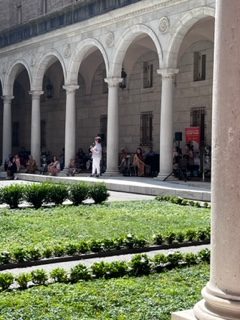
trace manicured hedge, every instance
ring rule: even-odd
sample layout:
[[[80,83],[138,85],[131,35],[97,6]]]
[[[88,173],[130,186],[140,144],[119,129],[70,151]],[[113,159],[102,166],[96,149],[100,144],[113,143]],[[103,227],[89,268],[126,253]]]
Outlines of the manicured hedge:
[[[183,206],[191,206],[201,208],[201,207],[205,208],[209,208],[212,206],[207,202],[201,203],[197,201],[189,200],[179,197],[175,196],[171,196],[167,195],[165,196],[158,196],[157,195],[156,200],[161,201],[166,201],[170,202],[174,204],[182,205]]]
[[[93,264],[89,268],[82,264],[77,265],[71,269],[70,273],[67,273],[63,268],[56,268],[49,274],[42,269],[35,270],[30,273],[23,273],[14,278],[12,274],[8,272],[0,274],[0,289],[3,291],[9,289],[12,284],[16,281],[20,289],[26,289],[31,282],[37,285],[46,285],[53,282],[66,283],[75,283],[79,281],[87,281],[99,278],[104,278],[106,279],[123,277],[124,276],[134,276],[136,277],[151,274],[149,273],[163,272],[177,267],[190,266],[202,263],[209,263],[210,259],[210,252],[208,249],[204,249],[197,254],[189,253],[184,254],[179,252],[169,253],[168,255],[160,254],[151,259],[146,254],[140,255],[135,255],[130,262],[119,261],[111,262],[97,262]]]
[[[201,242],[208,243],[210,240],[210,229],[208,228],[196,231],[188,229],[185,233],[181,232],[177,233],[170,232],[165,235],[157,234],[153,235],[152,239],[146,239],[134,236],[135,235],[130,234],[114,239],[108,239],[84,241],[84,240],[58,244],[51,246],[49,245],[47,248],[31,247],[26,248],[22,247],[17,247],[11,252],[3,251],[5,252],[0,252],[0,265],[6,265],[4,264],[27,262],[39,260],[45,258],[69,256],[80,255],[88,253],[106,252],[110,252],[114,250],[131,249],[145,248],[154,245],[164,245],[170,248],[175,244],[182,245],[194,242],[201,243]]]
[[[11,209],[16,209],[22,201],[26,201],[31,204],[34,208],[38,209],[44,204],[52,203],[56,205],[61,205],[64,201],[68,199],[72,201],[73,205],[79,205],[85,200],[89,198],[93,199],[95,203],[101,203],[107,200],[109,196],[105,183],[96,183],[92,186],[86,183],[83,182],[69,185],[49,183],[35,184],[25,185],[17,184],[5,187],[0,189],[0,203],[4,204],[8,204]]]

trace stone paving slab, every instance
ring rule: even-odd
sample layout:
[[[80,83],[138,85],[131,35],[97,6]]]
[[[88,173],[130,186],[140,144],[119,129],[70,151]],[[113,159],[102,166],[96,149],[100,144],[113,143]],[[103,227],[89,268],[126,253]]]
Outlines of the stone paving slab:
[[[71,268],[81,263],[89,267],[90,266],[94,263],[103,261],[105,262],[122,261],[126,261],[126,262],[130,261],[135,254],[125,254],[127,255],[122,255],[106,257],[96,258],[66,262],[59,263],[55,264],[49,264],[38,266],[29,267],[23,268],[18,268],[1,271],[0,272],[0,273],[9,272],[10,272],[15,276],[21,273],[26,272],[30,272],[37,269],[43,269],[48,272],[50,272],[54,269],[58,267],[63,268],[67,271],[70,271]],[[167,254],[170,252],[174,252],[179,251],[183,253],[191,252],[193,253],[197,253],[202,250],[208,248],[209,250],[210,246],[211,245],[200,245],[202,246],[183,247],[183,248],[163,250],[157,250],[145,253],[150,257],[153,257],[158,254],[162,253]]]
[[[38,175],[24,174],[22,173],[17,175],[19,179],[27,181],[40,182],[46,181],[50,181],[70,183],[75,183],[79,181],[82,181],[90,183],[101,182],[105,182],[107,186],[108,190],[129,193],[148,195],[154,196],[159,195],[171,195],[180,196],[184,198],[201,201],[210,201],[211,199],[210,183],[205,182],[201,182],[189,181],[188,182],[178,181],[164,182],[157,179],[150,178],[132,177],[110,177],[90,178],[85,175],[81,175],[73,177],[68,177],[60,176],[54,177],[46,175]]]

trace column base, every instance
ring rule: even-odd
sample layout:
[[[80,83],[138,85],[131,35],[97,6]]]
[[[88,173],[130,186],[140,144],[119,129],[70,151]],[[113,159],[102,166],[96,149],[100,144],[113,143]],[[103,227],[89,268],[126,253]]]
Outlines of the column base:
[[[167,179],[174,181],[178,179],[173,175],[172,171],[171,173],[162,173],[160,172],[157,177],[153,178],[157,180],[164,181],[169,180]]]
[[[171,320],[197,320],[197,319],[194,314],[193,310],[186,310],[188,311],[184,311],[172,313]]]

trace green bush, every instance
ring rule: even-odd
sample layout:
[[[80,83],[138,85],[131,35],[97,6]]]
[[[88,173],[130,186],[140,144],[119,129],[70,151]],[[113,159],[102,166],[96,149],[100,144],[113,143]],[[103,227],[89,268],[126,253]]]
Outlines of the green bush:
[[[196,254],[190,253],[186,253],[184,257],[184,260],[188,266],[189,266],[193,265],[198,264],[198,256],[194,255]]]
[[[191,242],[195,240],[196,240],[196,236],[197,232],[194,230],[187,230],[186,235],[186,240]]]
[[[31,272],[32,280],[33,283],[39,285],[44,285],[46,284],[48,280],[48,276],[45,270],[41,269],[36,269],[38,270],[35,270]]]
[[[41,259],[42,255],[40,249],[36,247],[30,247],[30,249],[29,247],[27,251],[29,259],[29,260],[33,261]]]
[[[10,263],[11,256],[9,252],[8,251],[4,251],[0,253],[0,265],[2,264],[6,264]]]
[[[91,275],[88,269],[85,265],[79,264],[71,269],[70,275],[70,279],[71,283],[75,283],[81,280],[89,280],[91,279]]]
[[[65,255],[65,253],[66,249],[64,245],[58,244],[60,245],[55,245],[53,249],[53,253],[55,257],[60,257]]]
[[[107,271],[106,278],[115,278],[122,277],[126,275],[127,275],[128,271],[128,264],[126,262],[122,261],[117,261],[110,263],[108,267],[109,267]]]
[[[34,184],[26,186],[24,194],[24,197],[26,201],[33,205],[35,209],[39,209],[43,204],[47,197],[48,191],[49,190],[47,184]]]
[[[89,193],[89,197],[93,199],[96,204],[100,204],[108,199],[109,195],[106,185],[103,183],[94,183],[90,188]]]
[[[100,240],[91,240],[89,243],[89,247],[90,251],[94,252],[98,252],[102,251],[102,241]]]
[[[53,270],[52,270],[50,274],[51,278],[55,281],[53,282],[66,283],[68,282],[68,278],[67,273],[63,268],[57,268]]]
[[[26,248],[21,247],[17,247],[16,249],[15,247],[12,253],[13,259],[14,260],[17,262],[24,262],[29,260],[28,252],[24,249]]]
[[[154,235],[153,236],[153,243],[158,245],[162,245],[164,240],[163,241],[163,236],[160,234],[156,234]]]
[[[171,244],[172,244],[175,239],[176,241],[176,234],[173,232],[169,232],[165,237],[165,239],[166,243],[170,245]]]
[[[25,188],[25,186],[18,184],[14,184],[16,185],[11,185],[3,188],[1,191],[1,202],[4,203],[8,204],[11,209],[17,209],[20,203],[23,199],[24,192]]]
[[[93,277],[98,278],[106,278],[109,271],[110,266],[109,263],[102,261],[101,262],[97,262],[95,263],[91,266],[91,270],[93,275]]]
[[[73,205],[79,205],[85,200],[88,198],[89,190],[89,185],[85,183],[76,183],[78,184],[74,184],[70,185],[69,190],[69,201],[70,199],[73,203]]]
[[[28,285],[28,281],[29,283],[32,279],[32,277],[31,273],[20,273],[22,274],[18,275],[15,279],[18,284],[21,290],[22,289],[27,289]]]
[[[55,204],[56,205],[61,205],[68,197],[68,189],[66,185],[62,184],[57,184],[51,183],[53,184],[47,183],[49,184],[45,184],[48,189],[47,198],[47,202],[51,202]]]
[[[77,246],[77,249],[79,253],[83,254],[89,251],[90,251],[90,249],[88,243],[85,241],[80,241]]]
[[[143,254],[144,255],[137,255],[133,257],[129,264],[130,270],[130,275],[137,276],[147,275],[150,274],[151,270],[151,264],[147,255]]]
[[[171,268],[177,267],[179,264],[179,263],[183,261],[183,254],[179,252],[172,252],[174,253],[169,253],[167,257],[167,259],[170,264]]]
[[[182,243],[183,242],[185,238],[185,234],[182,232],[178,232],[176,235],[176,240],[180,243]]]
[[[65,248],[66,254],[70,256],[75,255],[78,253],[78,244],[76,243],[70,243],[68,244],[67,244]]]
[[[167,262],[168,264],[168,259],[166,255],[164,254],[159,254],[155,256],[154,256],[152,260],[153,264],[153,269],[157,272],[161,272],[165,269]]]
[[[210,261],[210,250],[208,249],[205,249],[201,250],[198,254],[199,259],[203,262],[205,262],[209,263]]]
[[[0,273],[0,286],[1,290],[6,290],[13,284],[14,280],[14,278],[12,274],[8,272],[4,273]]]
[[[53,256],[53,248],[51,247],[48,247],[44,248],[44,249],[42,253],[42,256],[45,258],[49,258]]]

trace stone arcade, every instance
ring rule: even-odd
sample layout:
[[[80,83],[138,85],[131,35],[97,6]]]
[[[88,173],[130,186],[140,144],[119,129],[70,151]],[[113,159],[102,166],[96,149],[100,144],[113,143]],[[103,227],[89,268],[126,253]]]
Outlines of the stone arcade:
[[[176,132],[181,132],[183,137],[182,148],[185,140],[185,128],[192,126],[201,126],[204,143],[211,145],[211,110],[215,0],[159,0],[73,1],[42,1],[32,0],[12,1],[10,6],[1,0],[0,39],[0,93],[2,97],[0,112],[0,141],[2,141],[2,161],[21,148],[28,150],[39,163],[41,152],[48,150],[58,155],[65,149],[65,167],[80,146],[86,152],[94,136],[99,133],[105,138],[107,154],[107,174],[114,175],[118,172],[118,155],[121,148],[125,147],[130,152],[134,152],[140,144],[146,149],[152,147],[160,156],[160,179],[172,172],[172,156],[173,140]],[[126,77],[121,86],[123,67]]]

